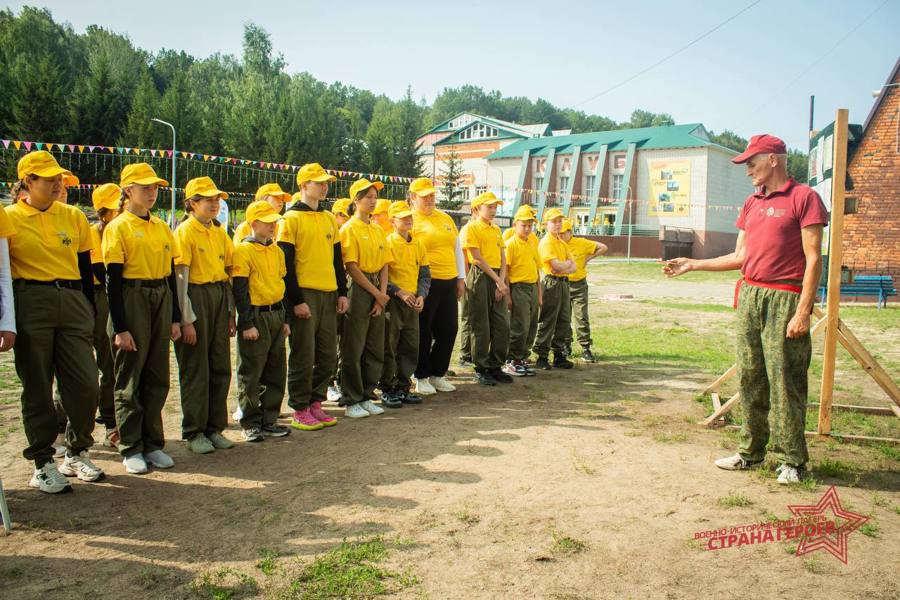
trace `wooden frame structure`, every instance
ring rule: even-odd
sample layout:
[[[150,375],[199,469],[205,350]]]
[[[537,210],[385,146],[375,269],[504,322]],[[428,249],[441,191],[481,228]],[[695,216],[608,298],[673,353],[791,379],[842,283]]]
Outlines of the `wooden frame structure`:
[[[833,409],[837,409],[881,415],[894,415],[900,418],[900,388],[839,317],[841,267],[848,139],[848,109],[838,109],[834,129],[834,164],[832,174],[832,204],[830,228],[828,282],[826,308],[824,313],[815,306],[812,313],[816,320],[810,329],[810,334],[815,335],[821,331],[825,334],[823,365],[817,431],[813,432],[807,431],[807,435],[831,436],[831,418]],[[833,404],[835,362],[838,341],[885,392],[893,402],[888,408]],[[706,387],[702,393],[711,395],[714,411],[700,423],[708,427],[724,425],[724,415],[731,411],[739,399],[739,391],[722,404],[719,392],[720,386],[737,374],[737,365],[735,364]],[[879,442],[900,443],[899,439],[846,435],[839,435],[843,439],[865,442]]]

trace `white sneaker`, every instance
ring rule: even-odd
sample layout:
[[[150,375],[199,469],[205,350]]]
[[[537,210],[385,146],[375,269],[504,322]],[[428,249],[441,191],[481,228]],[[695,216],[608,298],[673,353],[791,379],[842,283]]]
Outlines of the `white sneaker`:
[[[326,397],[329,402],[339,403],[343,396],[341,391],[339,387],[335,386],[328,386]]]
[[[72,487],[68,480],[58,470],[55,461],[50,461],[44,465],[41,469],[35,469],[33,476],[29,482],[29,486],[38,489],[43,492],[52,494],[70,492],[72,491]]]
[[[800,483],[800,472],[796,467],[786,464],[782,464],[778,469],[779,475],[776,481],[780,484]]]
[[[345,412],[345,416],[349,418],[362,418],[370,416],[370,413],[366,409],[362,407],[360,402],[360,404],[353,404],[346,407]]]
[[[438,392],[452,392],[456,390],[455,386],[447,381],[444,377],[435,377],[433,376],[429,378],[430,385]]]
[[[65,434],[58,434],[55,441],[53,443],[54,454],[54,458],[61,458],[65,456],[66,451],[65,438]]]
[[[371,415],[379,415],[385,413],[384,409],[376,405],[370,400],[366,400],[358,404]]]
[[[88,450],[84,450],[76,456],[66,456],[62,464],[59,468],[59,472],[68,477],[76,477],[82,481],[91,482],[99,481],[104,478],[105,474],[102,469],[93,464],[89,457]]]
[[[127,473],[132,474],[145,474],[149,472],[149,467],[144,457],[141,453],[137,453],[126,457],[123,460],[123,465]]]
[[[719,468],[726,470],[747,470],[754,469],[761,465],[761,462],[751,463],[744,460],[739,453],[731,456],[719,459],[715,461],[715,465]]]
[[[416,394],[422,396],[435,394],[437,390],[435,388],[429,381],[429,379],[415,379],[415,388]]]
[[[243,413],[241,408],[238,406],[232,415],[233,421],[239,423],[243,417]]]
[[[175,464],[172,458],[167,454],[161,450],[155,450],[144,454],[143,455],[144,460],[155,468],[166,469],[172,468]]]

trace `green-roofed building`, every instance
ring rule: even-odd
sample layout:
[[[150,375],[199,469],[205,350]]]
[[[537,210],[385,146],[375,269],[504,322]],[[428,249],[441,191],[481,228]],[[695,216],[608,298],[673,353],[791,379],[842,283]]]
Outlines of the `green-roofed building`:
[[[737,234],[734,224],[743,201],[754,190],[742,167],[729,161],[737,152],[712,142],[702,123],[527,138],[506,145],[486,157],[489,188],[508,201],[503,212],[514,211],[521,204],[534,205],[540,214],[548,207],[560,207],[574,222],[577,235],[625,236],[630,231],[635,236],[659,238],[661,228],[682,229],[680,236],[692,240],[692,254],[696,257],[716,256],[733,250]],[[643,244],[649,254],[658,253],[658,245]]]

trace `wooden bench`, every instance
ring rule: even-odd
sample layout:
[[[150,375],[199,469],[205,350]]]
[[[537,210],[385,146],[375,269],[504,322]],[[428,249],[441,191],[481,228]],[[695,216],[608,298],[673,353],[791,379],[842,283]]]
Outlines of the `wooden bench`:
[[[852,282],[840,284],[840,296],[870,297],[877,297],[877,306],[879,309],[886,305],[888,297],[897,295],[898,294],[891,276],[883,275],[857,275]],[[819,288],[819,293],[821,297],[823,307],[827,294],[827,280],[823,279],[823,283]]]

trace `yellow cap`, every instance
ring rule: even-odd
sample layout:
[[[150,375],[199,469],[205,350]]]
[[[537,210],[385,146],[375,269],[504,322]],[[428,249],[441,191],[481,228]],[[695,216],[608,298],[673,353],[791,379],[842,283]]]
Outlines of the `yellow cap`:
[[[391,205],[391,201],[386,199],[379,199],[377,202],[372,214],[376,215],[383,213],[388,213],[389,209]]]
[[[73,174],[68,174],[63,176],[63,182],[66,187],[73,187],[79,185],[80,181],[78,177]]]
[[[335,200],[331,209],[332,214],[336,215],[340,214],[349,217],[348,208],[352,201],[348,198],[343,198]]]
[[[291,195],[283,190],[278,183],[268,183],[258,188],[255,195],[255,200],[259,200],[268,195],[271,196],[280,197],[283,202],[287,202],[291,199]]]
[[[336,177],[327,173],[321,165],[317,163],[309,163],[302,166],[298,171],[296,179],[298,185],[309,181],[324,182],[331,182],[336,180]]]
[[[220,197],[223,199],[228,199],[228,193],[218,189],[210,177],[204,176],[192,179],[187,182],[185,189],[185,197],[190,198],[196,196],[202,196],[207,198],[214,197]]]
[[[377,190],[383,189],[384,185],[382,182],[378,181],[371,182],[364,178],[353,183],[350,188],[349,193],[350,198],[354,201],[359,193],[365,191],[373,187]]]
[[[120,187],[124,188],[133,185],[150,185],[155,184],[168,186],[169,182],[163,179],[159,178],[153,169],[148,163],[133,163],[125,166],[122,170],[120,176]]]
[[[495,196],[493,192],[488,191],[481,194],[471,201],[471,208],[475,208],[479,207],[483,205],[488,205],[495,204],[502,205],[503,201]]]
[[[19,160],[17,170],[19,179],[23,179],[29,175],[33,175],[50,178],[62,175],[74,177],[72,172],[61,167],[53,156],[48,151],[35,151],[25,155]],[[77,177],[73,185],[77,184]]]
[[[410,192],[419,196],[428,196],[436,193],[436,190],[431,179],[426,177],[421,177],[412,181],[409,187]]]
[[[94,189],[92,193],[92,201],[94,209],[98,211],[101,209],[109,209],[111,210],[118,209],[121,196],[121,188],[117,185],[113,183],[106,183]]]
[[[526,221],[535,220],[536,215],[534,209],[529,205],[522,205],[516,212],[513,219],[513,222],[518,221]]]
[[[287,204],[287,206],[291,206],[297,202],[302,200],[302,192],[297,191],[299,192],[296,192],[292,195],[290,200]]]
[[[400,200],[389,204],[388,214],[390,218],[404,218],[413,214],[413,213],[409,205],[406,201]]]
[[[571,219],[567,218],[565,218],[562,223],[561,232],[573,231],[573,223]]]
[[[564,215],[559,208],[550,208],[544,213],[543,217],[543,221],[545,223],[557,218],[564,217]]]
[[[258,200],[251,203],[246,210],[245,219],[247,223],[251,224],[255,221],[260,221],[266,223],[273,223],[277,221],[281,218],[280,214],[266,201],[262,200]]]

